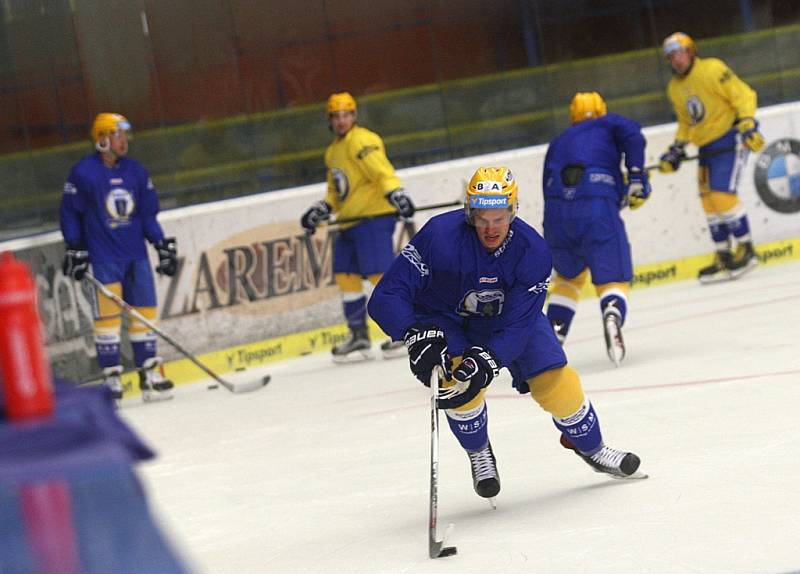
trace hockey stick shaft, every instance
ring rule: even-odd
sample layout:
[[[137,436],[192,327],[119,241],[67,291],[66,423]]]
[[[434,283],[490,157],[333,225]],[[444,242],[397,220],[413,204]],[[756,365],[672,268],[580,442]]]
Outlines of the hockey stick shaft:
[[[196,357],[173,338],[158,327],[101,282],[90,273],[86,272],[85,277],[106,297],[111,300],[130,315],[149,328],[182,354],[204,372],[228,390],[232,392],[242,392],[246,389],[238,389],[231,383],[223,379],[202,363]],[[249,389],[249,384],[247,390],[254,390],[262,385]]]
[[[689,161],[693,161],[701,159],[706,159],[710,158],[727,153],[733,152],[737,150],[736,146],[731,148],[723,148],[705,153],[686,157],[682,159],[682,162]],[[659,169],[659,164],[649,166],[645,167],[645,171],[649,172]]]
[[[436,367],[432,370],[430,382],[431,394],[431,438],[430,461],[430,486],[429,509],[429,558],[433,559],[456,554],[456,547],[443,548],[447,534],[441,540],[437,540],[438,506],[438,478],[439,456],[439,412],[438,404],[440,368]]]
[[[393,211],[367,216],[330,220],[326,222],[328,226],[353,223],[379,218],[389,215],[398,216],[397,211]],[[431,210],[457,206],[464,203],[460,201],[453,201],[449,202],[416,207],[415,212]]]

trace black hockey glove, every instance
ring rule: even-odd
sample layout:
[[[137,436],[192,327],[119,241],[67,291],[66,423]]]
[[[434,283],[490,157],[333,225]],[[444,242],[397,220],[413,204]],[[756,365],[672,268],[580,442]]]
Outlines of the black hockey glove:
[[[330,218],[331,211],[331,207],[326,201],[318,201],[311,206],[303,215],[301,218],[301,224],[307,235],[313,235],[320,222]]]
[[[155,269],[160,274],[165,275],[170,277],[174,276],[177,271],[178,262],[177,255],[177,245],[175,237],[169,237],[155,243],[154,246],[157,251],[159,259],[159,263]]]
[[[88,270],[89,260],[89,255],[87,250],[81,245],[68,245],[66,251],[62,266],[62,270],[64,275],[77,281],[81,281]]]
[[[679,141],[676,140],[669,148],[659,159],[659,171],[666,173],[677,171],[682,161],[686,159],[685,146],[685,142]]]
[[[465,351],[461,363],[453,372],[454,385],[441,390],[438,405],[440,409],[451,409],[461,407],[476,397],[481,390],[488,385],[499,373],[500,368],[499,363],[490,350],[479,346],[473,346]]]
[[[398,188],[387,193],[386,196],[387,200],[396,208],[399,216],[405,219],[411,218],[414,214],[416,209],[412,201],[402,188]]]
[[[409,355],[410,368],[414,375],[426,386],[430,386],[430,379],[433,369],[439,365],[448,381],[451,376],[452,362],[447,347],[446,339],[443,331],[434,325],[415,324],[406,332],[404,339]]]

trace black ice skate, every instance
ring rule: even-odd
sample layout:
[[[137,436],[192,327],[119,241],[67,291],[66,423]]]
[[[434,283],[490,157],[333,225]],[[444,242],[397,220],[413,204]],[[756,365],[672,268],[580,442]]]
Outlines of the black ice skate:
[[[337,363],[344,363],[364,361],[372,359],[371,343],[368,336],[366,326],[355,330],[351,330],[347,339],[339,345],[333,347],[332,351],[333,361]]]
[[[173,382],[163,377],[161,365],[163,361],[160,357],[154,357],[146,359],[142,367],[139,371],[139,376],[140,380],[139,384],[143,401],[148,402],[153,402],[167,400],[172,398],[171,390],[174,386]]]
[[[487,446],[480,450],[476,451],[467,451],[470,462],[474,488],[476,493],[483,498],[492,499],[500,492],[500,482],[495,459],[490,442]],[[490,503],[494,508],[494,503],[490,499]]]
[[[390,339],[379,345],[384,359],[389,359],[403,357],[407,357],[408,353],[404,341],[393,341]]]
[[[647,474],[639,470],[640,460],[636,454],[613,449],[604,445],[596,452],[589,456],[583,454],[574,447],[566,437],[562,434],[560,441],[563,447],[573,451],[592,468],[595,472],[607,474],[614,478],[627,479],[643,479],[648,478]]]
[[[701,269],[698,274],[698,279],[701,284],[707,284],[714,283],[731,279],[730,267],[733,260],[733,253],[727,250],[716,252],[713,262],[709,265]]]
[[[732,279],[736,279],[745,274],[758,265],[758,261],[757,256],[750,241],[745,241],[738,245],[728,265],[729,274]]]
[[[603,321],[605,342],[608,356],[615,366],[619,367],[625,356],[625,347],[621,329],[621,314],[612,301],[603,311]]]
[[[123,371],[123,367],[119,365],[103,368],[103,374],[104,378],[103,383],[106,387],[110,389],[113,397],[116,401],[120,401],[123,397],[123,388],[121,380],[121,375]]]

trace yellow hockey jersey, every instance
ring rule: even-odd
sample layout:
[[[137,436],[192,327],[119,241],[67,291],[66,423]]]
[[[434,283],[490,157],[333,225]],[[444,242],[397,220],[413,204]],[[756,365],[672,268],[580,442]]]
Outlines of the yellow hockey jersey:
[[[400,187],[400,181],[386,155],[382,139],[375,133],[356,124],[347,134],[331,143],[325,153],[328,189],[326,199],[340,219],[369,216],[393,211],[394,208],[385,197],[386,193]]]
[[[754,117],[757,104],[757,95],[755,91],[731,71],[724,62],[716,58],[695,58],[692,68],[686,76],[673,76],[668,85],[667,92],[678,119],[678,129],[675,140],[693,143],[698,146],[707,144],[719,138],[731,129],[738,118]]]

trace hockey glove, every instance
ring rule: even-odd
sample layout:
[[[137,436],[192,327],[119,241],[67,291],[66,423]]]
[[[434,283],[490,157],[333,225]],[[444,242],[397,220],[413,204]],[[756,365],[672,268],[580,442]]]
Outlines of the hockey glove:
[[[442,369],[446,380],[450,380],[452,363],[447,347],[446,339],[443,331],[436,326],[421,324],[415,324],[405,333],[404,340],[409,356],[410,368],[416,378],[426,386],[430,386],[430,379],[433,369],[438,366]]]
[[[763,147],[765,142],[763,135],[758,130],[758,122],[752,118],[743,118],[738,121],[737,126],[742,138],[744,145],[748,147],[751,151],[756,152],[760,151]]]
[[[415,212],[415,207],[409,196],[405,192],[401,187],[387,193],[386,197],[391,204],[396,208],[399,216],[405,219],[411,218]]]
[[[320,222],[330,218],[331,211],[331,207],[326,201],[320,201],[313,204],[303,215],[300,222],[307,235],[313,235]]]
[[[175,275],[178,266],[177,251],[177,245],[175,237],[168,237],[157,242],[153,245],[157,251],[159,262],[155,269],[157,273],[171,277]]]
[[[479,346],[473,346],[465,351],[461,362],[452,374],[455,384],[442,390],[439,396],[438,405],[440,409],[453,409],[463,406],[476,397],[481,390],[490,384],[493,379],[499,374],[499,363],[490,350]]]
[[[88,270],[89,260],[89,256],[88,252],[83,246],[77,245],[68,245],[66,251],[62,266],[63,274],[77,281],[81,281]]]
[[[631,168],[628,173],[628,181],[626,193],[629,206],[633,210],[639,208],[649,198],[651,191],[651,187],[649,183],[647,173],[639,168]]]
[[[685,142],[676,140],[669,148],[667,152],[662,155],[659,160],[659,171],[665,173],[677,171],[682,161],[687,158],[685,151]]]

